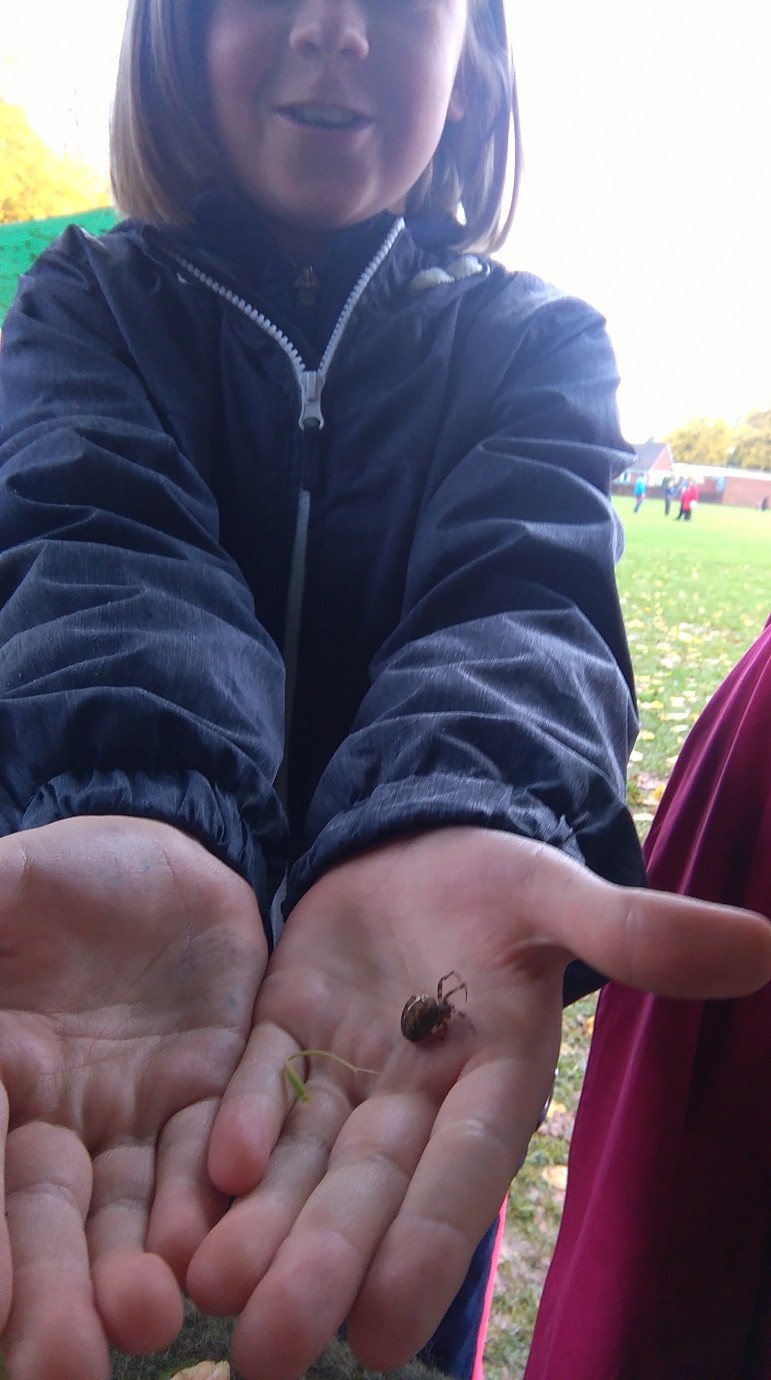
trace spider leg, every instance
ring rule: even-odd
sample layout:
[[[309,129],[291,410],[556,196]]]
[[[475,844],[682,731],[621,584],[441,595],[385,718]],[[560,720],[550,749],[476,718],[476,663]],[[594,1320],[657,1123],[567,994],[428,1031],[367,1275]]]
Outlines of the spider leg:
[[[438,999],[441,1001],[447,1001],[459,991],[463,991],[465,1000],[468,1001],[468,993],[467,984],[462,980],[457,972],[448,974],[441,981],[437,990]],[[445,980],[453,975],[459,979],[458,984],[445,994],[443,991],[443,984]]]
[[[453,1016],[465,1021],[468,1029],[476,1034],[476,1027],[471,1018],[457,1007],[453,1007]]]
[[[446,1000],[456,992],[460,990],[464,990],[467,1000],[467,986],[457,970],[452,970],[440,978],[437,988],[437,1001]],[[451,978],[457,978],[458,984],[450,993],[444,994],[444,983]]]

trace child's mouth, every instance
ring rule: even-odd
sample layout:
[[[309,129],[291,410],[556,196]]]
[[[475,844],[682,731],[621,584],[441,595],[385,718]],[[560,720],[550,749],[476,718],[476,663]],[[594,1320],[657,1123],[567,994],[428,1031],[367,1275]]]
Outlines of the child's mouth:
[[[284,108],[282,112],[296,123],[320,129],[350,129],[362,126],[366,123],[365,117],[352,110],[341,107],[304,104]]]

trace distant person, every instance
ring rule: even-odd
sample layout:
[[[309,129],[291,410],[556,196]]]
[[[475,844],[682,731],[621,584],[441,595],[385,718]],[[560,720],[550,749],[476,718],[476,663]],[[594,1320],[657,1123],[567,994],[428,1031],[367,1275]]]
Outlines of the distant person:
[[[769,505],[769,501],[768,496],[764,496],[760,504],[760,511],[764,512],[768,510]]]
[[[662,492],[664,503],[664,514],[667,518],[670,513],[672,500],[675,494],[675,488],[673,483],[670,479],[666,479],[663,485]]]
[[[691,520],[693,508],[697,505],[698,499],[698,488],[694,480],[689,477],[681,491],[680,498],[680,505],[676,521],[682,519],[687,522]]]
[[[634,486],[633,494],[635,501],[633,511],[636,514],[642,506],[646,493],[646,482],[645,477],[641,475],[638,478]]]

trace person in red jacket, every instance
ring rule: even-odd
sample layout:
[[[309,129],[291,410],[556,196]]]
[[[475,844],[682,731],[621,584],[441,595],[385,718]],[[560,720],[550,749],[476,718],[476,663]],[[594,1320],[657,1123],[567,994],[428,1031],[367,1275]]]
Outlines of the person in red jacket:
[[[681,492],[680,499],[680,506],[676,520],[682,519],[686,521],[691,521],[693,507],[698,503],[698,487],[692,478],[688,478]]]
[[[771,1128],[768,1105],[771,1082],[771,984],[743,999],[703,1003],[668,1000],[611,983],[600,996],[590,1058],[574,1131],[563,1220],[537,1322],[525,1380],[767,1380],[771,1374]],[[685,743],[645,845],[651,884],[704,899],[754,907],[771,917],[771,622],[718,690]]]

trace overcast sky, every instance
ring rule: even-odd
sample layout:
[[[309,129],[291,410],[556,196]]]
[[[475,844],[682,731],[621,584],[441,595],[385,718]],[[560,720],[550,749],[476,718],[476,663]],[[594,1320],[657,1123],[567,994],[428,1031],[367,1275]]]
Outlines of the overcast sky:
[[[694,415],[724,416],[732,421],[752,407],[771,407],[771,85],[771,3],[767,0],[563,0],[511,0],[511,25],[519,78],[526,151],[526,171],[517,223],[503,256],[509,264],[530,269],[593,301],[607,315],[622,374],[621,419],[631,441],[658,435]],[[24,104],[35,127],[51,144],[68,147],[97,163],[105,158],[105,126],[124,3],[120,0],[4,0],[0,41],[0,94]]]

